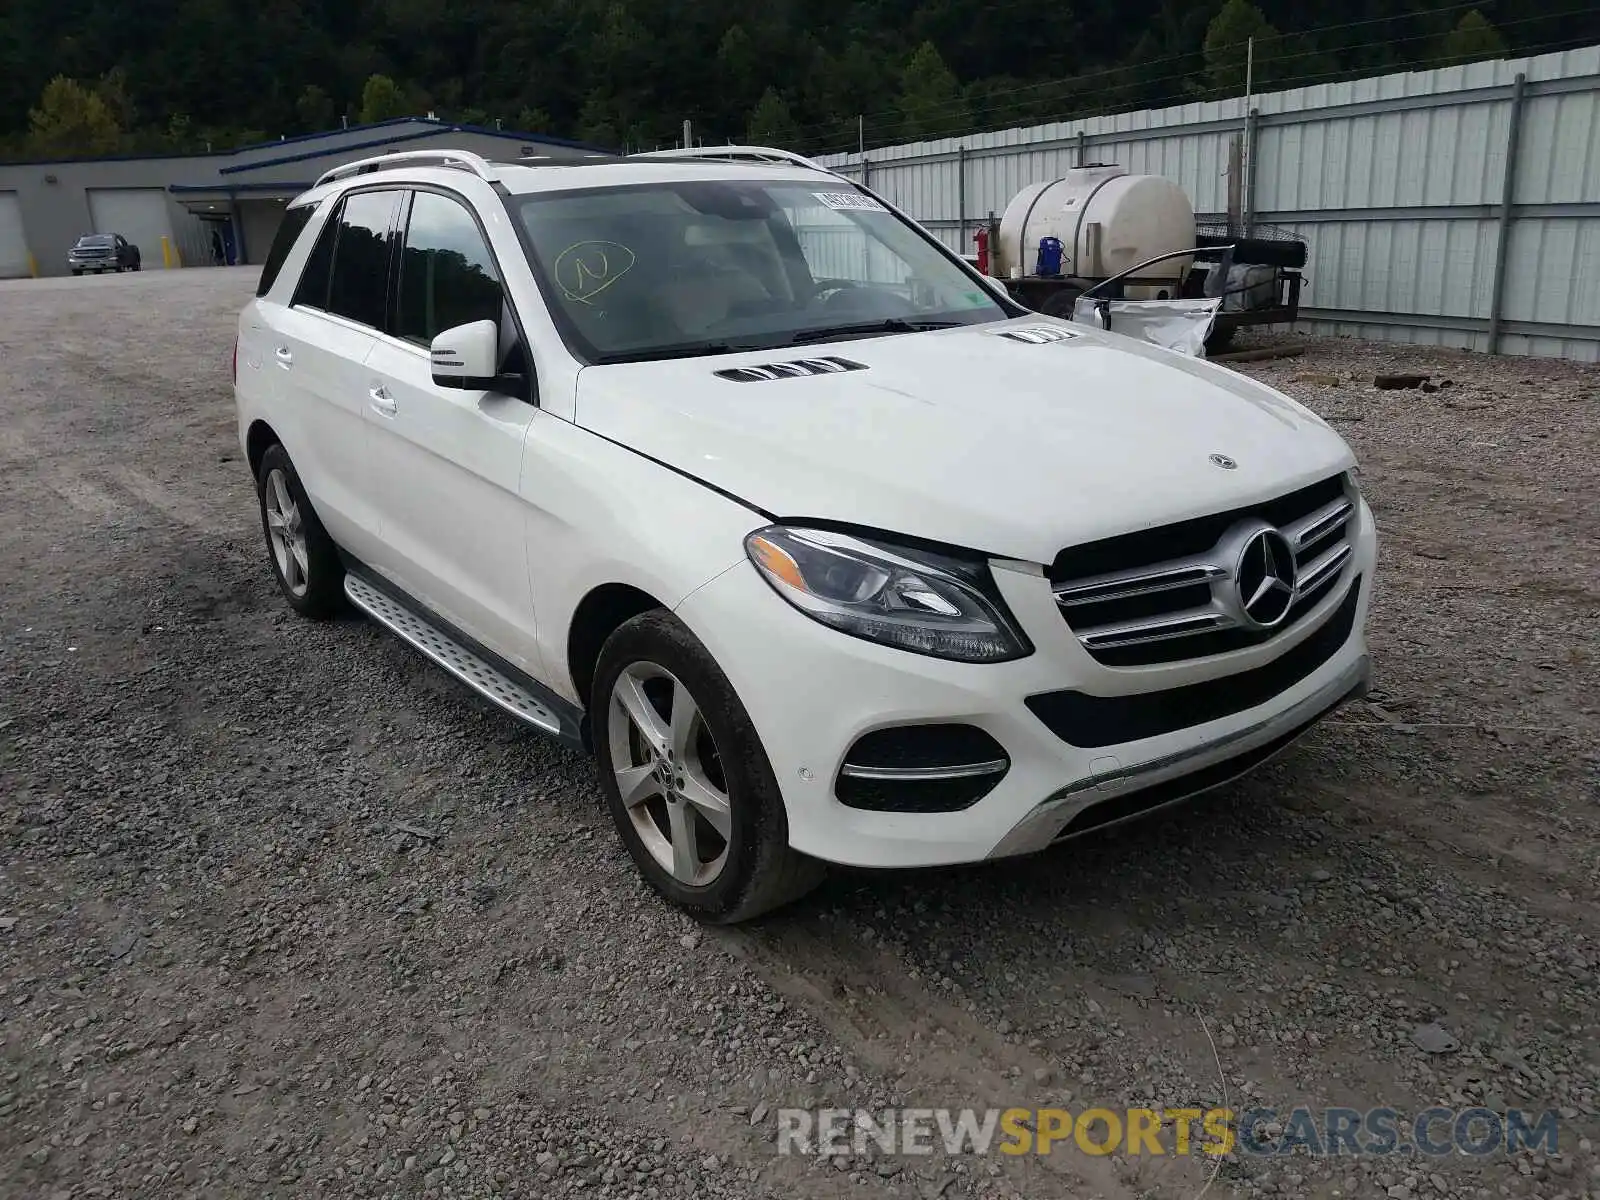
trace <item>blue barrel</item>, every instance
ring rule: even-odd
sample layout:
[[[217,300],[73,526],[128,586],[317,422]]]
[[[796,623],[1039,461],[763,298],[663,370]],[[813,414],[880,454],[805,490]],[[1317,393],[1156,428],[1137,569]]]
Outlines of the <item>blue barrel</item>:
[[[1061,274],[1063,247],[1061,240],[1055,237],[1047,236],[1039,240],[1035,275],[1043,277],[1055,277]]]

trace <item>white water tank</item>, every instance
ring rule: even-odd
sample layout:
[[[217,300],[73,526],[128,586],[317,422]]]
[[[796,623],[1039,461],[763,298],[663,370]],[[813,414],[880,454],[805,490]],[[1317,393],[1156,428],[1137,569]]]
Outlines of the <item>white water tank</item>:
[[[1127,174],[1120,166],[1108,165],[1076,168],[1057,180],[1029,185],[1012,200],[1000,221],[998,262],[990,270],[1001,279],[1035,274],[1040,239],[1056,237],[1062,242],[1061,275],[1092,279],[1107,278],[1150,258],[1195,247],[1194,209],[1180,186],[1161,176]],[[1186,255],[1153,266],[1139,277],[1181,283],[1193,261]]]

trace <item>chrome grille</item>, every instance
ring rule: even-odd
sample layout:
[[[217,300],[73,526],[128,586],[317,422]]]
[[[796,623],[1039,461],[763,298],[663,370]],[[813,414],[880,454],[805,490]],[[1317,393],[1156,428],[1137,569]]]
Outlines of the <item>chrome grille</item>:
[[[1089,654],[1109,666],[1131,666],[1187,660],[1260,644],[1295,626],[1328,595],[1351,563],[1353,552],[1347,533],[1356,509],[1356,492],[1342,474],[1262,504],[1064,550],[1050,571],[1053,593],[1065,619]],[[1293,597],[1278,619],[1263,625],[1247,608],[1236,576],[1245,570],[1246,548],[1264,532],[1292,555]],[[1290,565],[1280,568],[1287,582]]]

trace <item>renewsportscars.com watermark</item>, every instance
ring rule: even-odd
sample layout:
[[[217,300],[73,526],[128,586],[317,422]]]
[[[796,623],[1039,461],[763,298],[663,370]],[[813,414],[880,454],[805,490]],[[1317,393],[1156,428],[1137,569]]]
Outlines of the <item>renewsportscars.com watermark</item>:
[[[838,1108],[777,1110],[777,1153],[829,1156],[867,1153],[870,1146],[885,1154],[931,1155],[940,1147],[949,1155],[1045,1155],[1062,1152],[1092,1155],[1201,1155],[1218,1158],[1234,1153],[1268,1156],[1302,1153],[1318,1156],[1366,1155],[1483,1156],[1527,1150],[1558,1153],[1559,1120],[1555,1111],[1429,1108],[1409,1118],[1392,1108],[1296,1108],[1283,1115],[1274,1109],[1180,1108],[1080,1109],[1018,1107],[1005,1109],[894,1108],[875,1110]]]

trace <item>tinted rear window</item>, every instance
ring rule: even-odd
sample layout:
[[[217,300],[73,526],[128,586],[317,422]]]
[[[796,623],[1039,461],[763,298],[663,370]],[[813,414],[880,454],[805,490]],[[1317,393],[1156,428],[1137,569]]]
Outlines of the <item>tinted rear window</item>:
[[[83,247],[106,247],[114,245],[114,238],[110,236],[97,235],[95,236],[88,236],[80,238],[78,244]]]
[[[341,212],[339,234],[335,247],[327,311],[378,329],[386,328],[387,289],[396,210],[401,193],[397,191],[358,192],[347,197]]]
[[[402,193],[393,190],[349,194],[322,228],[291,301],[335,313],[382,330],[386,327],[387,288],[390,251],[393,241],[395,212]]]
[[[315,204],[286,209],[264,263],[256,292],[257,297],[264,295],[270,290],[281,271],[287,257],[315,211]]]

